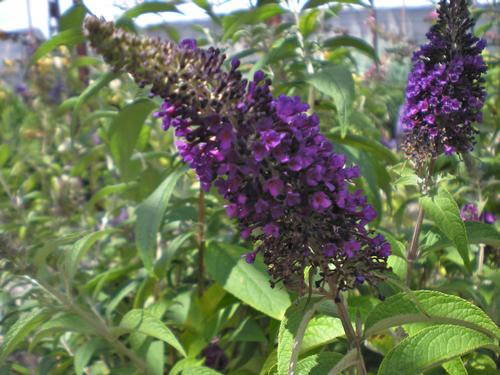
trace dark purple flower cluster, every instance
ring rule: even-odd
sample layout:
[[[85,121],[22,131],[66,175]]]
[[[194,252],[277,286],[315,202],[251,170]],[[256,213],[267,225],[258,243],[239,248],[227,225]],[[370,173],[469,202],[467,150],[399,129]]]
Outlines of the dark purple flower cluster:
[[[184,161],[197,172],[202,186],[207,192],[213,185],[227,201],[226,209],[228,216],[238,220],[242,236],[253,241],[255,250],[245,255],[247,262],[252,263],[258,253],[262,253],[273,283],[282,280],[286,285],[304,291],[304,270],[311,265],[320,276],[319,284],[327,280],[334,283],[339,290],[351,288],[365,281],[373,284],[380,276],[378,272],[386,270],[390,247],[385,238],[366,229],[366,225],[376,217],[376,213],[360,190],[352,191],[351,181],[359,176],[358,167],[346,167],[344,155],[335,153],[331,144],[320,132],[318,116],[306,114],[309,106],[301,102],[300,98],[281,95],[275,99],[270,92],[271,81],[259,70],[249,83],[238,70],[239,60],[233,60],[227,73],[221,69],[222,58],[217,50],[205,51],[197,48],[194,41],[184,41],[178,46],[163,47],[161,43],[135,42],[137,37],[129,36],[136,45],[146,45],[148,50],[137,54],[156,57],[159,49],[167,54],[164,59],[178,63],[163,68],[167,72],[145,72],[152,62],[137,62],[135,56],[118,55],[108,46],[113,46],[113,31],[110,39],[99,37],[99,25],[92,24],[94,44],[109,62],[118,61],[140,82],[153,84],[152,92],[161,96],[165,101],[155,116],[163,118],[163,129],[173,128],[178,139],[176,145]],[[131,51],[123,45],[120,51]],[[171,79],[176,71],[177,80]]]
[[[406,99],[402,121],[406,136],[404,147],[407,153],[419,163],[430,157],[436,157],[442,153],[467,152],[472,150],[476,131],[472,124],[482,119],[481,109],[484,103],[486,93],[483,87],[484,80],[481,75],[488,69],[480,55],[486,44],[485,40],[474,37],[470,32],[475,22],[469,16],[466,0],[440,0],[437,23],[432,27],[427,35],[429,42],[414,53],[413,59],[414,65],[409,77],[406,92]]]
[[[478,207],[473,203],[467,203],[461,208],[460,215],[463,221],[483,222],[489,224],[494,224],[496,220],[496,215],[490,212],[484,211],[479,215]]]

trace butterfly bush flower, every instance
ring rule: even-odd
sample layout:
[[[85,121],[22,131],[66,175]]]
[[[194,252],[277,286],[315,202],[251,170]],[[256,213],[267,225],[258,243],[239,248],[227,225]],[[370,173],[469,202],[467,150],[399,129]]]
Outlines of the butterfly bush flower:
[[[486,93],[483,87],[484,80],[482,76],[486,71],[486,66],[480,54],[486,45],[485,40],[474,37],[471,31],[475,22],[470,18],[466,0],[440,0],[437,21],[427,34],[428,42],[415,52],[413,58],[413,67],[408,79],[402,123],[405,131],[404,150],[420,166],[429,156],[436,157],[443,153],[447,155],[472,151],[476,130],[472,123],[482,120],[481,110],[485,100]]]
[[[304,291],[304,270],[311,265],[320,275],[319,286],[325,281],[334,282],[338,290],[352,288],[363,282],[374,283],[381,277],[379,271],[386,270],[390,247],[382,235],[376,235],[365,226],[377,216],[360,190],[352,191],[351,182],[359,176],[359,168],[346,166],[345,156],[334,151],[332,145],[320,132],[318,115],[307,115],[308,106],[297,97],[279,96],[274,98],[270,90],[271,81],[259,70],[248,82],[238,70],[239,60],[233,60],[223,69],[224,56],[216,48],[200,49],[192,39],[178,44],[140,37],[114,28],[113,24],[89,17],[85,24],[91,44],[115,70],[126,70],[142,85],[151,85],[151,93],[162,97],[164,102],[156,115],[162,119],[164,129],[173,128],[177,138],[176,145],[184,161],[196,171],[202,186],[207,192],[213,185],[227,202],[225,208],[228,216],[238,220],[242,237],[254,242],[254,250],[244,256],[247,262],[253,263],[258,253],[262,254],[271,276],[271,285],[279,281]]]

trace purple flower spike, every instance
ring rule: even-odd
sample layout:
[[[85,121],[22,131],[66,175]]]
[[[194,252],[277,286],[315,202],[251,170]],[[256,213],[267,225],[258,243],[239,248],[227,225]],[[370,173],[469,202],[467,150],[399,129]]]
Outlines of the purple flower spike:
[[[336,281],[338,290],[354,289],[360,282],[360,274],[372,285],[381,279],[380,272],[386,270],[390,247],[382,235],[377,236],[366,226],[377,215],[362,193],[354,190],[353,180],[359,176],[359,167],[346,165],[346,156],[335,152],[333,146],[320,131],[319,116],[305,112],[310,108],[297,97],[271,95],[271,82],[262,71],[256,72],[252,80],[246,81],[238,69],[239,61],[233,59],[228,70],[224,69],[224,55],[216,48],[200,49],[192,39],[178,44],[146,38],[116,30],[113,25],[90,16],[84,23],[91,43],[117,71],[127,70],[141,86],[151,85],[151,94],[163,97],[164,103],[155,115],[163,120],[164,128],[174,127],[177,149],[182,158],[196,173],[203,189],[207,191],[213,186],[227,202],[225,207],[228,216],[239,222],[242,238],[252,241],[255,251],[243,255],[248,263],[253,263],[257,253],[261,253],[271,278],[271,286],[282,279],[285,286],[293,285],[305,294],[304,274],[306,267],[312,266],[321,277],[316,281],[323,286],[329,277]],[[436,124],[440,125],[440,117],[434,108],[444,111],[463,111],[464,105],[455,94],[441,104],[445,94],[435,98],[420,98],[420,87],[409,88],[408,96],[423,104],[408,109],[412,116],[418,116],[420,110],[427,115],[434,115]],[[455,67],[460,82],[469,62],[464,62],[463,68]],[[407,118],[404,126],[417,127],[414,118]],[[441,88],[428,80],[429,87]],[[470,64],[480,64],[474,60]]]
[[[470,17],[466,0],[440,0],[437,21],[427,34],[428,42],[413,54],[413,68],[408,78],[405,103],[401,120],[405,133],[403,147],[410,158],[416,161],[417,167],[421,166],[430,156],[434,158],[442,154],[451,155],[455,153],[464,153],[472,150],[477,131],[472,124],[481,119],[481,111],[486,95],[483,76],[487,68],[481,56],[482,51],[486,45],[485,41],[476,37],[472,33],[475,21]]]

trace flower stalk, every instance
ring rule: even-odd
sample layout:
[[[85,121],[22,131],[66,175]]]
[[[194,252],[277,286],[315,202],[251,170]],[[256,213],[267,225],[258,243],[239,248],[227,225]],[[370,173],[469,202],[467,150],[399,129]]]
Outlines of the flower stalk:
[[[205,192],[201,187],[199,191],[198,202],[198,223],[197,234],[198,256],[198,293],[199,297],[202,297],[204,290],[204,268],[205,270],[204,262],[205,242],[204,238],[205,226]]]

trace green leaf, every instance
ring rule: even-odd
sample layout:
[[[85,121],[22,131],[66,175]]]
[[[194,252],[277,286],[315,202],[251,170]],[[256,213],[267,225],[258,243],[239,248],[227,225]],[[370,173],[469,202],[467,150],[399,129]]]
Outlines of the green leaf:
[[[187,356],[185,351],[181,344],[171,330],[158,318],[153,315],[149,312],[141,309],[133,309],[124,316],[120,324],[121,327],[131,332],[138,332],[161,340],[175,348],[179,353],[185,357]]]
[[[212,7],[208,0],[192,0],[193,4],[194,3],[205,11],[210,17],[213,21],[219,25],[221,24],[221,21],[219,16],[214,12]]]
[[[139,16],[146,13],[172,12],[181,13],[174,4],[170,4],[166,2],[154,1],[147,2],[141,3],[129,9],[116,21],[117,27],[126,19],[131,19]]]
[[[167,209],[169,201],[177,182],[184,172],[184,169],[177,169],[168,176],[156,189],[152,194],[137,207],[136,212],[137,218],[135,228],[135,233],[136,245],[140,256],[147,270],[152,274],[154,270],[153,267],[156,249],[157,234],[160,229],[166,209]]]
[[[3,338],[2,344],[0,346],[0,363],[3,363],[5,360],[18,346],[28,335],[32,331],[41,325],[49,317],[49,313],[45,310],[36,310],[23,315],[12,325]]]
[[[421,290],[413,292],[411,296],[409,293],[400,293],[390,297],[382,303],[376,306],[367,318],[365,325],[365,337],[381,332],[388,328],[410,323],[422,322],[436,325],[439,324],[453,324],[458,325],[479,331],[494,338],[500,339],[500,330],[492,320],[481,309],[462,298],[434,291]],[[414,303],[418,302],[419,306]]]
[[[51,316],[51,318],[42,324],[30,342],[29,351],[33,351],[39,344],[44,339],[48,337],[53,337],[58,334],[62,334],[70,332],[76,332],[87,335],[94,335],[97,333],[94,327],[80,316],[73,313],[63,313],[56,316]]]
[[[467,235],[470,244],[483,244],[490,245],[496,247],[500,247],[500,234],[497,230],[494,225],[478,222],[464,222]],[[428,246],[423,248],[421,252],[431,252],[439,250],[453,245],[453,242],[448,239],[438,235],[440,239]]]
[[[78,266],[80,262],[85,255],[96,242],[106,236],[110,234],[113,230],[102,230],[104,231],[95,232],[87,235],[81,239],[77,241],[65,255],[65,268],[66,274],[69,280],[73,279],[76,272]]]
[[[432,198],[428,197],[421,198],[421,203],[425,211],[425,214],[432,219],[438,228],[453,242],[464,262],[465,266],[470,273],[472,271],[469,257],[468,238],[464,223],[460,216],[460,211],[458,206],[450,193],[444,189],[440,189],[438,195]]]
[[[118,77],[121,73],[113,72],[107,72],[99,77],[98,79],[93,82],[77,97],[73,97],[66,100],[60,106],[58,111],[63,112],[68,109],[73,108],[73,115],[75,119],[76,119],[80,110],[83,105],[87,101],[104,87],[109,84],[112,80]]]
[[[308,324],[301,346],[300,351],[301,354],[324,346],[332,342],[337,338],[345,335],[343,327],[340,319],[334,317],[323,315],[319,315],[312,317]]]
[[[301,34],[305,37],[309,36],[312,33],[316,30],[318,23],[318,18],[320,13],[320,9],[313,9],[313,10],[306,12],[302,15],[300,16],[299,23],[299,30]]]
[[[175,375],[184,374],[184,370],[195,367],[197,368],[202,366],[204,362],[204,359],[188,358],[183,358],[175,363],[173,367],[169,370],[169,375]]]
[[[265,266],[260,258],[257,257],[256,262],[252,265],[246,263],[242,256],[248,250],[238,246],[223,243],[211,242],[208,247],[206,253],[206,262],[207,270],[212,277],[228,292],[232,294],[243,302],[273,318],[281,320],[291,303],[290,297],[286,291],[278,286],[271,288]]]
[[[344,137],[339,136],[337,132],[333,132],[328,135],[330,139],[334,140],[336,142],[350,146],[364,151],[376,158],[381,159],[385,162],[392,165],[398,162],[398,159],[396,155],[386,147],[379,143],[369,138],[357,135],[348,134]]]
[[[330,66],[308,77],[307,81],[322,93],[332,98],[337,109],[337,113],[341,129],[341,136],[344,137],[347,133],[347,128],[349,124],[354,96],[354,83],[351,72],[346,67],[340,66]]]
[[[235,34],[236,31],[240,30],[242,26],[252,24],[263,22],[275,16],[284,12],[284,9],[277,4],[267,4],[254,8],[250,10],[238,11],[224,17],[222,23],[224,32],[223,36],[223,40],[226,40]]]
[[[467,371],[460,357],[458,357],[450,361],[443,363],[442,367],[444,368],[449,375],[468,375]]]
[[[210,368],[204,366],[200,366],[198,367],[192,367],[185,369],[182,373],[182,375],[221,375],[221,373]]]
[[[109,133],[109,142],[112,154],[116,164],[125,180],[129,180],[133,177],[130,158],[139,137],[143,125],[146,119],[157,105],[156,103],[148,99],[139,99],[123,108],[117,116],[113,119]]]
[[[11,154],[11,148],[6,144],[1,144],[0,147],[0,168],[4,166],[9,159]]]
[[[288,308],[282,321],[281,322],[278,337],[278,346],[277,353],[278,375],[285,375],[290,373],[294,373],[298,358],[300,347],[308,324],[315,312],[318,306],[318,302],[317,298],[312,304],[307,305],[308,301],[302,298],[299,303],[294,303]]]
[[[93,355],[98,351],[104,348],[106,345],[105,341],[99,337],[92,337],[89,341],[82,345],[75,351],[74,358],[74,367],[76,375],[82,375],[85,368],[89,363]]]
[[[146,355],[146,363],[149,369],[153,375],[163,375],[164,373],[165,358],[164,349],[164,342],[155,340],[149,344]]]
[[[364,40],[360,38],[355,37],[348,35],[340,35],[328,39],[323,42],[323,48],[334,49],[341,47],[352,47],[372,59],[376,62],[380,62],[376,52],[373,47]]]
[[[174,238],[168,245],[166,249],[156,263],[154,267],[154,271],[157,277],[162,277],[164,273],[168,268],[172,260],[177,252],[181,247],[187,240],[195,235],[195,231],[190,231]]]
[[[308,0],[301,9],[306,9],[313,8],[332,3],[351,4],[360,5],[364,7],[370,6],[364,3],[360,0]]]
[[[38,60],[55,49],[57,47],[61,45],[65,45],[69,47],[85,42],[85,38],[81,29],[79,28],[73,28],[61,32],[55,35],[51,38],[40,45],[33,55],[30,61],[30,65],[35,63]]]
[[[81,29],[86,13],[85,7],[81,4],[78,3],[73,5],[64,12],[61,16],[59,22],[59,30],[60,32],[71,29]]]
[[[484,334],[468,328],[451,325],[444,325],[436,327],[430,327],[421,331],[414,336],[408,337],[397,346],[389,352],[382,362],[377,375],[418,375],[431,368],[439,365],[452,359],[483,347],[489,347],[494,345],[494,340]]]
[[[357,351],[356,349],[352,349],[346,353],[342,358],[328,373],[328,375],[336,375],[340,374],[345,370],[355,365],[356,365],[358,356]]]
[[[307,357],[299,361],[297,365],[296,372],[297,375],[322,375],[327,374],[329,370],[333,367],[342,359],[342,355],[338,353],[332,352],[322,352],[324,353],[315,354]]]
[[[125,286],[114,294],[112,299],[107,303],[105,311],[105,315],[108,320],[112,321],[112,313],[114,310],[126,296],[130,294],[134,291],[136,291],[139,284],[139,280],[133,280]]]

